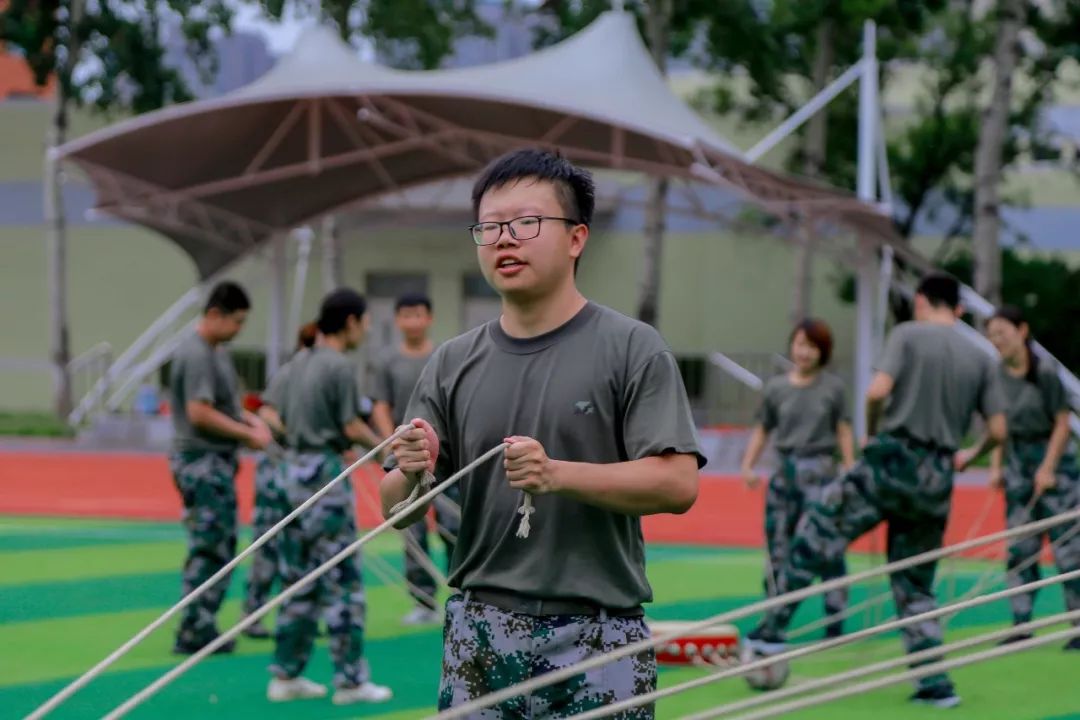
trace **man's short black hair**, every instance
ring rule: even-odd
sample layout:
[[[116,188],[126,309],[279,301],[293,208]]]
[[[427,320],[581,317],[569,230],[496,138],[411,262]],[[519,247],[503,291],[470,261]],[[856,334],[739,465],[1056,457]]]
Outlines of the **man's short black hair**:
[[[395,306],[395,313],[403,308],[407,308],[424,306],[430,314],[432,308],[432,304],[430,298],[423,293],[415,292],[403,294],[396,299]]]
[[[474,216],[478,216],[480,201],[487,191],[528,177],[550,182],[555,186],[556,196],[566,217],[586,225],[591,225],[595,203],[595,185],[591,173],[575,165],[557,153],[537,148],[528,148],[513,151],[503,155],[490,163],[473,186],[472,196]]]
[[[960,305],[960,292],[959,283],[956,278],[946,273],[936,272],[925,276],[920,282],[917,289],[917,293],[924,296],[932,307],[947,307],[954,310]]]
[[[366,302],[364,296],[350,288],[340,288],[329,293],[322,302],[317,322],[319,331],[325,335],[335,334],[345,329],[349,316],[354,316],[361,320],[366,311]]]
[[[251,305],[250,300],[246,292],[238,283],[231,281],[222,281],[213,287],[204,307],[204,314],[215,308],[224,315],[230,315],[235,312],[250,309]]]

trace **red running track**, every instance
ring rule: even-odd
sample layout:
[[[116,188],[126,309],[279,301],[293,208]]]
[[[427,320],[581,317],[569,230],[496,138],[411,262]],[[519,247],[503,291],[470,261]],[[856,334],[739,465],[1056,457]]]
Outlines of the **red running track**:
[[[0,513],[51,516],[72,516],[156,520],[177,520],[182,509],[164,456],[146,454],[19,451],[0,453]],[[658,515],[644,518],[645,539],[655,542],[757,547],[762,546],[762,518],[763,492],[747,490],[736,477],[704,475],[697,503],[686,515]],[[1005,527],[1002,497],[981,487],[957,486],[946,538],[948,544],[997,531]],[[381,471],[376,465],[365,465],[356,475],[360,524],[369,527],[381,521],[371,503]],[[253,462],[244,458],[237,482],[241,522],[248,523],[253,499]],[[856,542],[854,550],[883,552],[885,548],[883,527]],[[1001,556],[1002,544],[971,553],[981,557]]]

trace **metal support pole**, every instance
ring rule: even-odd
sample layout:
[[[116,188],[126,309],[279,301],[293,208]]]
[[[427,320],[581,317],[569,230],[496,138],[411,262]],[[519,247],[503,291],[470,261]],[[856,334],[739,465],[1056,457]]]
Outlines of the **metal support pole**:
[[[870,382],[873,358],[874,318],[874,288],[876,276],[871,245],[861,237],[859,241],[856,277],[856,312],[854,378],[854,427],[857,438],[865,437],[867,431],[864,408],[865,396]],[[871,20],[864,23],[863,44],[864,57],[862,61],[859,89],[858,156],[857,194],[861,201],[875,203],[876,162],[877,149],[875,139],[878,122],[878,101],[876,43],[876,26]]]
[[[287,234],[274,237],[271,241],[269,266],[269,305],[266,356],[266,381],[275,374],[280,364],[285,332],[285,295],[287,280]]]
[[[287,334],[287,341],[291,342],[291,338],[295,338],[299,330],[304,299],[313,234],[311,228],[305,227],[296,231],[298,246],[298,254],[290,307]]]

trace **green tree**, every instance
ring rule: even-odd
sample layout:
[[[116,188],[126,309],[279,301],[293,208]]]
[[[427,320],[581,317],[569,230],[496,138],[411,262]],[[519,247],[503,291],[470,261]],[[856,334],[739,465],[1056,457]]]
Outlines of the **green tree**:
[[[469,36],[490,36],[494,30],[477,15],[477,0],[300,0],[289,5],[301,14],[321,17],[323,21],[333,23],[344,40],[356,46],[371,41],[385,64],[404,69],[435,69],[453,52],[455,40]],[[262,0],[262,6],[270,17],[281,20],[286,7],[286,0]]]
[[[217,69],[213,43],[215,33],[228,32],[232,13],[226,0],[188,0],[100,2],[87,3],[83,0],[8,0],[0,6],[0,45],[24,57],[40,87],[55,81],[54,110],[46,144],[52,149],[66,142],[72,105],[86,107],[102,113],[141,113],[192,97],[182,75],[165,61],[168,26],[179,27],[188,50],[203,78],[208,80]],[[60,196],[60,180],[55,163],[47,157],[44,182],[52,323],[50,355],[58,378],[54,405],[59,417],[66,418],[73,406],[67,366],[71,357],[66,308],[66,220]]]

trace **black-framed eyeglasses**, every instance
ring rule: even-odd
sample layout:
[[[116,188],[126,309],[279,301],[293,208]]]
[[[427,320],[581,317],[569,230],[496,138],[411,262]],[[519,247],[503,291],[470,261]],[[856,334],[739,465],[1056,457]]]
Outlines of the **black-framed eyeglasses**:
[[[481,246],[495,244],[499,240],[504,226],[508,228],[511,236],[517,240],[527,240],[535,238],[539,235],[542,220],[552,220],[561,221],[571,225],[579,225],[579,221],[561,217],[533,215],[514,218],[508,221],[492,221],[476,223],[467,227],[476,245]]]

